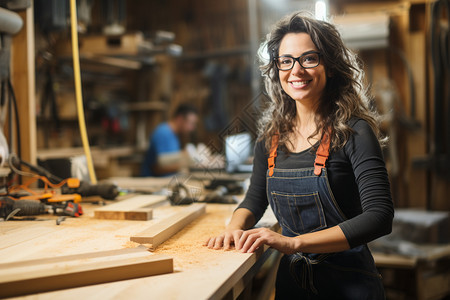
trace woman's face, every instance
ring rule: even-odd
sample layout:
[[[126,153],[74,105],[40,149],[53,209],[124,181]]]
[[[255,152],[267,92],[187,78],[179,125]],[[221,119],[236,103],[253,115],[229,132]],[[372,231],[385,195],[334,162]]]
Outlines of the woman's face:
[[[320,63],[317,67],[305,69],[296,61],[295,62],[293,68],[286,71],[279,70],[279,76],[281,85],[284,91],[294,100],[307,104],[314,105],[320,98],[325,87],[327,78],[325,68],[321,60]],[[281,41],[279,52],[279,56],[285,55],[289,55],[296,58],[310,51],[318,51],[310,37],[307,33],[287,33]]]

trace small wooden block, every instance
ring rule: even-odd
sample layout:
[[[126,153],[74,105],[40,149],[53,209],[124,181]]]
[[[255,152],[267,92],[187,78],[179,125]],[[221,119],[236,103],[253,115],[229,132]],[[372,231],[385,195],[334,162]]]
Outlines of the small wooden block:
[[[152,219],[153,211],[150,207],[163,201],[167,200],[166,196],[160,195],[141,195],[143,196],[138,196],[96,209],[94,210],[94,214],[95,218],[99,219],[122,220],[140,220],[144,221]]]
[[[134,236],[130,237],[130,240],[142,244],[149,244],[150,250],[153,250],[159,245],[168,239],[179,231],[184,227],[195,219],[199,216],[205,213],[206,209],[206,205],[197,203],[188,206],[181,211],[173,215],[150,227],[146,230]]]
[[[173,272],[173,259],[165,256],[150,254],[145,247],[141,247],[108,251],[105,251],[74,255],[0,264],[0,298],[26,295],[63,289],[110,282],[121,280],[137,278]]]

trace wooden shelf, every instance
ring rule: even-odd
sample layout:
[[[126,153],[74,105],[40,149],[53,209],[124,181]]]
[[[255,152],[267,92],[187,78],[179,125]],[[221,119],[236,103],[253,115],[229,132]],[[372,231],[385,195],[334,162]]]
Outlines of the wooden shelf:
[[[149,111],[163,111],[167,110],[168,106],[166,103],[159,101],[152,101],[154,102],[148,101],[150,102],[138,102],[128,103],[127,106],[127,110],[132,112]]]

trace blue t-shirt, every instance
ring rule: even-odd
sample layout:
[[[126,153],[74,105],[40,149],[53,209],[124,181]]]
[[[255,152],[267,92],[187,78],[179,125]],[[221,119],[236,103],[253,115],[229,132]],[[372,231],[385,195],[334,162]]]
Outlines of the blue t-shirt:
[[[159,155],[177,152],[181,150],[179,138],[177,136],[170,127],[168,123],[162,123],[156,128],[150,137],[149,147],[145,155],[144,161],[141,167],[141,176],[157,176],[152,173],[152,168],[156,163]]]

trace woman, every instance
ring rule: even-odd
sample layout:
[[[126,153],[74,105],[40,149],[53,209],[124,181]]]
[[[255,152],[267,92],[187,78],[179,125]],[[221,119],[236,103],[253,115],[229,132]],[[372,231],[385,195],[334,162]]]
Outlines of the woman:
[[[262,66],[266,88],[272,102],[261,119],[259,140],[255,147],[254,169],[249,189],[244,200],[238,207],[224,233],[207,241],[206,246],[216,249],[234,247],[243,252],[252,252],[264,245],[268,245],[285,254],[280,262],[276,284],[276,299],[374,299],[384,299],[384,292],[380,276],[376,269],[366,243],[391,232],[393,209],[388,178],[380,147],[378,127],[373,114],[370,110],[361,83],[362,72],[353,53],[344,46],[339,34],[333,25],[296,13],[279,21],[268,37],[266,45],[271,58],[269,63]],[[251,229],[262,216],[269,203],[282,229],[282,235],[264,228]]]

